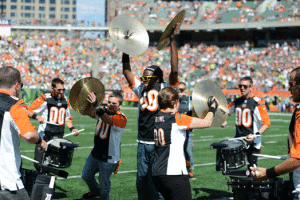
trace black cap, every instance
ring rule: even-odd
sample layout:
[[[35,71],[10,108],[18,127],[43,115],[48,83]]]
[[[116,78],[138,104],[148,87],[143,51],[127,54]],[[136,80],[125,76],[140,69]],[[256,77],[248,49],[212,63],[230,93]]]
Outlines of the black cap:
[[[153,76],[155,76],[159,77],[159,79],[161,83],[164,82],[163,76],[163,72],[160,67],[155,65],[152,65],[148,67],[144,70],[148,70],[153,72]]]

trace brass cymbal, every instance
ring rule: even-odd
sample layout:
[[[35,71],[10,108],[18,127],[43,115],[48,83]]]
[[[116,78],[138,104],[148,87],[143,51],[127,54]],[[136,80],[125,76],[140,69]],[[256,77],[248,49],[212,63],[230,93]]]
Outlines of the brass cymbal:
[[[183,10],[179,12],[168,25],[161,36],[157,46],[158,51],[162,50],[165,47],[170,43],[170,39],[169,37],[173,34],[175,29],[172,27],[175,27],[177,23],[180,23],[180,27],[184,19],[185,15],[185,10]]]
[[[127,15],[120,15],[114,18],[113,18],[110,24],[109,29],[109,34],[112,41],[119,49],[129,55],[136,56],[142,54],[148,49],[149,41],[149,36],[147,31],[141,23],[136,19]]]
[[[197,84],[194,88],[192,95],[192,104],[197,115],[199,117],[202,119],[205,117],[208,112],[209,109],[207,101],[210,96],[213,96],[217,98],[219,102],[219,104],[212,123],[212,127],[221,126],[225,121],[228,115],[228,105],[226,99],[226,98],[220,87],[215,84],[214,82],[206,80],[204,80],[197,83]]]
[[[102,104],[105,95],[105,91],[104,87],[102,83],[99,79],[92,77],[89,77],[81,79],[75,83],[71,89],[69,97],[69,100],[71,105],[74,110],[82,114],[87,114],[87,109],[89,113],[90,112],[92,107],[92,105],[87,101],[88,93],[93,92],[95,93],[97,99],[98,105]]]

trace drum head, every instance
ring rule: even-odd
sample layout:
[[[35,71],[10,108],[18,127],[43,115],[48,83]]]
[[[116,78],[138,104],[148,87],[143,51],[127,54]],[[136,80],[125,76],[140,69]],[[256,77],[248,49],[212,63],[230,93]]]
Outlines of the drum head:
[[[54,146],[55,147],[60,148],[60,144],[61,142],[65,143],[69,143],[72,144],[72,142],[63,138],[55,138],[57,139],[53,139],[53,141],[50,145]]]
[[[225,151],[228,150],[237,150],[243,148],[243,142],[238,140],[229,140],[231,141],[226,140],[221,142],[223,144],[227,144],[228,146],[221,149],[222,151],[225,150]]]

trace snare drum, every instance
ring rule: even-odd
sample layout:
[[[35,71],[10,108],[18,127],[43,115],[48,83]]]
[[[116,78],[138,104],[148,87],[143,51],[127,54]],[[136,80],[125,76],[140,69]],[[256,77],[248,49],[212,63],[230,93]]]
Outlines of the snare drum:
[[[231,182],[228,182],[227,185],[231,185],[234,199],[237,200],[270,200],[288,199],[288,181],[286,181],[279,177],[275,178],[260,182],[261,181],[255,181],[254,182],[252,178],[232,178]]]
[[[78,147],[80,145],[75,144],[72,142],[68,140],[61,138],[55,138],[57,139],[53,139],[53,143],[52,141],[48,146],[43,159],[43,164],[53,166],[59,168],[64,168],[68,167],[72,164],[72,160],[74,149]]]
[[[225,163],[226,165],[226,170],[238,169],[242,167],[246,164],[246,157],[245,146],[243,142],[238,140],[233,140],[229,141],[223,141],[219,143],[228,145],[227,147],[221,148],[217,150],[216,163],[216,171],[225,170]]]

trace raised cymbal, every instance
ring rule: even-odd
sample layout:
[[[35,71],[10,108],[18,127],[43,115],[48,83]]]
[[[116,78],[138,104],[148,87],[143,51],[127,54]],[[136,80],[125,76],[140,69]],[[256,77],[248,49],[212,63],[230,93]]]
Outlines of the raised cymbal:
[[[228,107],[227,103],[226,98],[220,87],[215,84],[214,82],[206,80],[204,80],[197,83],[197,84],[194,88],[192,96],[192,104],[197,115],[199,117],[202,119],[205,117],[208,112],[209,109],[207,101],[210,96],[214,96],[218,99],[219,103],[212,125],[213,127],[220,126],[224,123],[228,115]]]
[[[113,43],[122,51],[129,55],[135,56],[139,55],[143,53],[148,49],[149,41],[149,36],[147,31],[140,22],[136,19],[127,15],[120,15],[114,18],[113,18],[110,24],[109,29],[109,34],[111,38]]]
[[[102,83],[99,79],[92,77],[89,77],[81,79],[75,83],[71,89],[69,97],[70,103],[73,109],[78,112],[82,114],[87,114],[87,108],[89,112],[93,106],[87,101],[88,93],[93,92],[95,93],[97,99],[98,105],[102,104],[105,95],[105,91],[104,87]]]
[[[158,51],[162,50],[165,47],[170,43],[170,39],[169,37],[173,34],[175,29],[172,27],[176,26],[177,23],[180,23],[180,27],[184,19],[185,15],[185,10],[183,10],[179,12],[168,25],[161,36],[157,46]]]

